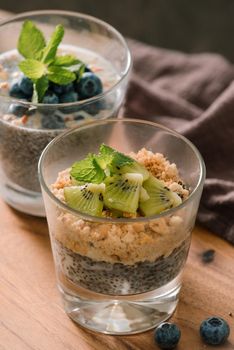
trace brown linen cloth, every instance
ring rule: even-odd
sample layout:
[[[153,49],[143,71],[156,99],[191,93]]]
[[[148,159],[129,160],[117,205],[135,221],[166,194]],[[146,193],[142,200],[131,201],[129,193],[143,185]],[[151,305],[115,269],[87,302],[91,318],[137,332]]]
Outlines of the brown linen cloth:
[[[151,47],[129,39],[129,45],[133,58],[133,71],[127,95],[124,116],[146,119],[163,124],[183,134],[195,144],[203,156],[208,171],[198,215],[198,221],[213,232],[217,233],[234,244],[234,81],[234,66],[221,56],[214,54],[187,54]]]

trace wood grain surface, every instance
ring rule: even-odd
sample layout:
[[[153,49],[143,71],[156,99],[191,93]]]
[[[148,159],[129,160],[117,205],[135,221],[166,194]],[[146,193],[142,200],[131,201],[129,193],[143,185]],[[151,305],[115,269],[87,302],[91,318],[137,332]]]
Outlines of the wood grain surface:
[[[67,317],[63,310],[62,304],[56,286],[55,276],[46,220],[18,213],[0,200],[0,211],[1,215],[0,226],[0,350],[100,350],[158,350],[153,340],[153,331],[146,332],[139,335],[129,336],[110,336],[97,334],[80,328]],[[179,305],[171,320],[178,324],[182,332],[181,340],[177,350],[209,350],[214,348],[203,344],[199,337],[199,324],[203,319],[212,315],[218,315],[224,318],[229,322],[231,329],[231,334],[227,343],[215,349],[230,350],[234,348],[234,248],[230,245],[216,236],[198,227],[194,231],[189,257],[184,274],[184,280]],[[201,259],[201,253],[207,249],[215,249],[215,260],[208,264],[204,264]]]

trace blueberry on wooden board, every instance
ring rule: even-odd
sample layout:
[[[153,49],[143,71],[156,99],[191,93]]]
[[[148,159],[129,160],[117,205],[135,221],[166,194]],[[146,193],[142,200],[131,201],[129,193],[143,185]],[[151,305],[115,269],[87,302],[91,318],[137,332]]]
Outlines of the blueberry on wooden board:
[[[200,328],[200,334],[204,342],[211,345],[219,345],[225,342],[225,341],[228,337],[230,333],[230,328],[227,322],[223,319],[219,317],[210,317],[202,322]]]
[[[180,340],[181,332],[177,325],[167,322],[163,323],[157,327],[154,333],[154,338],[156,343],[159,347],[161,349],[169,350],[175,348],[179,341]]]

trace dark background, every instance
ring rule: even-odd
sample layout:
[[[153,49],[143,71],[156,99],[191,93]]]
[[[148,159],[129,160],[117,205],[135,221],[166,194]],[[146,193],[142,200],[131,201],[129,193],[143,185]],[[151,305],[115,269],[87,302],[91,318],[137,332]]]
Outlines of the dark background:
[[[100,18],[108,22],[117,28],[122,34],[145,42],[156,46],[190,52],[202,52],[206,51],[217,52],[222,54],[234,62],[234,0],[114,0],[24,0],[0,0],[0,8],[14,12],[20,12],[39,9],[61,9],[70,10],[87,13]]]

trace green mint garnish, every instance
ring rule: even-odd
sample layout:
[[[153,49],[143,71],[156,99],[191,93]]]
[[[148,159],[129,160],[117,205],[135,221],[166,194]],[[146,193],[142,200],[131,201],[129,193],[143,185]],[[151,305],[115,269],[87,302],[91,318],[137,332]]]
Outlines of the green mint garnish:
[[[128,165],[133,163],[134,161],[133,159],[123,154],[104,144],[103,143],[100,147],[100,158],[103,159],[101,158],[105,159],[108,164],[106,165],[109,165],[117,167],[121,167],[128,164]]]
[[[19,67],[24,74],[29,78],[34,81],[41,78],[42,76],[46,74],[47,70],[46,66],[41,62],[34,59],[27,59],[23,61],[22,60],[19,64]]]
[[[71,175],[75,180],[87,183],[93,183],[97,184],[101,183],[104,179],[105,178],[105,174],[102,168],[101,168],[94,155],[90,154],[85,158],[85,159],[78,162],[75,162],[72,166],[72,168],[70,173]]]
[[[49,81],[47,76],[45,75],[44,75],[34,83],[33,97],[32,101],[33,103],[37,103],[37,101],[41,101],[42,100],[44,95],[48,89],[49,85]]]
[[[51,81],[60,85],[65,85],[70,83],[76,79],[76,74],[64,68],[57,66],[50,66],[49,65],[47,75],[48,73],[48,79]]]
[[[35,59],[39,58],[42,51],[46,46],[46,42],[44,37],[41,31],[35,26],[33,22],[26,20],[23,24],[23,25],[19,38],[18,43],[18,47],[17,45],[18,50],[23,57],[30,59]]]
[[[98,155],[93,154],[89,154],[85,159],[74,163],[71,170],[70,175],[76,180],[80,182],[89,183],[94,183],[98,184],[101,183],[114,167],[116,168],[131,164],[135,161],[133,159],[123,154],[104,144],[103,143],[100,147]]]
[[[47,45],[43,50],[42,62],[47,64],[51,64],[55,58],[57,51],[58,47],[62,40],[64,35],[64,29],[62,25],[57,25],[59,26],[56,26],[55,30],[52,35]]]
[[[57,49],[63,38],[64,34],[64,29],[62,25],[57,25],[47,45],[42,32],[37,28],[33,22],[27,20],[24,23],[18,41],[18,50],[25,60],[21,61],[19,65],[20,70],[29,78],[33,81],[34,90],[33,95],[33,102],[35,103],[42,102],[44,96],[49,86],[49,81],[53,82],[60,85],[66,85],[80,78],[80,75],[83,74],[85,65],[73,55],[69,55],[57,56]]]
[[[83,63],[78,59],[72,55],[62,55],[64,56],[59,56],[55,57],[54,62],[53,60],[53,65],[58,66],[63,66],[65,67],[74,66],[78,64],[79,64]]]

